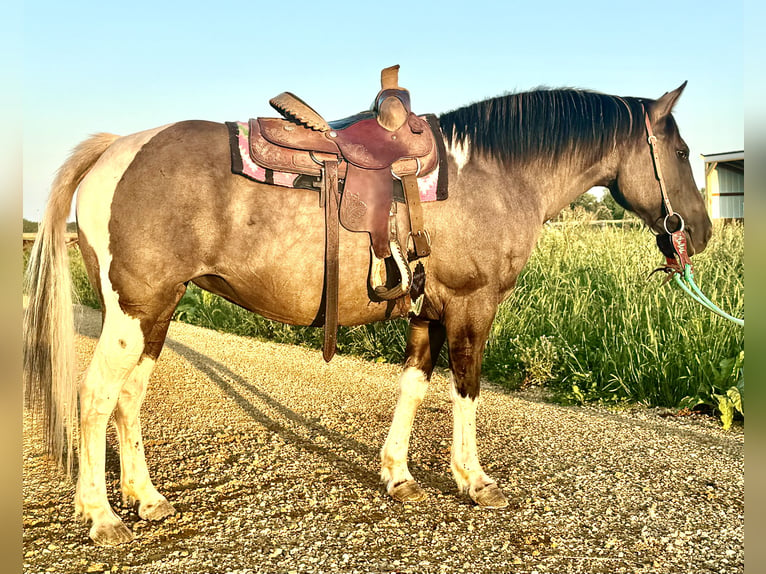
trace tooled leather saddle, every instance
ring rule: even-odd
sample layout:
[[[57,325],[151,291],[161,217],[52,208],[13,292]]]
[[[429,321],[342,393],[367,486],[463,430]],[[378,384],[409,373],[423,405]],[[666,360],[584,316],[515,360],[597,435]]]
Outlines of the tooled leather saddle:
[[[324,308],[324,359],[329,362],[336,350],[338,319],[339,223],[349,231],[369,233],[371,240],[370,292],[379,301],[408,300],[413,277],[407,262],[430,255],[430,240],[424,226],[417,178],[432,172],[439,164],[439,147],[431,125],[411,111],[409,91],[398,86],[398,65],[381,71],[381,89],[375,99],[372,109],[334,122],[328,122],[302,100],[288,91],[270,99],[270,103],[284,118],[256,118],[249,121],[249,152],[254,162],[268,169],[305,175],[317,180],[325,219],[325,281],[322,304]],[[403,250],[397,234],[394,188],[401,181],[410,230]]]

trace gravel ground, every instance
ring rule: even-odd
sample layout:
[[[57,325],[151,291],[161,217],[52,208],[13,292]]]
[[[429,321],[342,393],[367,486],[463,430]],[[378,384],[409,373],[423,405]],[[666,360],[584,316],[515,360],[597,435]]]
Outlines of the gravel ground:
[[[724,433],[710,418],[664,417],[652,409],[616,414],[597,409],[564,407],[484,385],[478,420],[480,454],[486,471],[501,484],[513,504],[502,510],[480,510],[456,490],[448,469],[452,419],[446,373],[437,373],[416,420],[411,449],[411,471],[430,496],[419,505],[399,505],[388,498],[378,480],[378,451],[384,440],[395,404],[399,367],[339,355],[327,366],[318,351],[251,340],[182,324],[172,324],[167,345],[151,381],[142,416],[149,465],[155,483],[179,512],[161,523],[143,522],[131,508],[116,509],[137,536],[132,543],[114,548],[95,547],[73,515],[74,486],[44,462],[37,433],[24,419],[24,572],[233,573],[270,572],[597,572],[718,573],[744,571],[744,476],[742,428]],[[83,365],[93,351],[101,319],[98,312],[80,308],[77,347]],[[111,428],[108,437],[107,478],[112,503],[119,504],[119,467],[115,434]]]

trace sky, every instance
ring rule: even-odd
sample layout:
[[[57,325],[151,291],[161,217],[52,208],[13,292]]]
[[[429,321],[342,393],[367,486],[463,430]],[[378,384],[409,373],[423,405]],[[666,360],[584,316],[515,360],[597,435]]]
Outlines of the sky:
[[[284,90],[297,94],[328,119],[336,119],[368,108],[379,88],[380,68],[400,63],[400,84],[411,91],[413,112],[438,114],[487,98],[542,86],[585,88],[616,95],[655,98],[689,81],[673,113],[687,142],[697,186],[704,187],[703,154],[744,149],[744,5],[679,0],[507,2],[465,1],[362,3],[358,2],[211,2],[177,1],[72,2],[28,1],[24,4],[21,70],[23,166],[23,216],[39,221],[56,170],[75,146],[91,134],[104,131],[125,135],[183,119],[203,119],[221,122],[275,114],[267,100]]]

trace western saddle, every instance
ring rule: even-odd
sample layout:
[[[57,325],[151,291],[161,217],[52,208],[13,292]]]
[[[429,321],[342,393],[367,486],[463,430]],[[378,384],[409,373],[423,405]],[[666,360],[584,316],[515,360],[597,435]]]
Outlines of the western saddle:
[[[411,111],[409,91],[398,86],[398,65],[382,70],[380,90],[371,109],[334,122],[327,122],[305,102],[290,92],[285,92],[271,99],[270,104],[285,118],[256,118],[249,121],[250,155],[254,162],[268,169],[310,176],[318,184],[321,205],[325,214],[324,309],[324,359],[329,362],[336,350],[338,320],[339,224],[350,231],[369,233],[371,240],[370,296],[380,301],[408,300],[413,276],[408,262],[430,255],[430,240],[424,226],[417,178],[435,170],[439,163],[439,146],[428,122]],[[401,182],[410,228],[406,243],[406,255],[398,239],[394,190],[397,180]]]

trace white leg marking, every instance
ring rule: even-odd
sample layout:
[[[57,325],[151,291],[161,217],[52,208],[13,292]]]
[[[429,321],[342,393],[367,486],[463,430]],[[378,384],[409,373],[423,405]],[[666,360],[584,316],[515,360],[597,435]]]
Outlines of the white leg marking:
[[[155,362],[147,356],[143,356],[124,385],[119,396],[114,420],[120,444],[121,474],[121,484],[123,504],[127,504],[144,499],[141,494],[145,492],[147,487],[152,488],[144,456],[139,415],[140,408],[145,396],[147,384]]]
[[[151,480],[145,458],[139,414],[141,405],[145,396],[148,382],[155,364],[154,360],[144,354],[120,392],[114,419],[120,444],[121,478],[122,499],[124,505],[140,503],[138,514],[144,519],[157,520],[173,513],[174,509],[168,504],[166,499],[157,490]]]
[[[426,375],[422,370],[412,367],[406,367],[400,378],[400,393],[396,406],[392,423],[386,440],[381,450],[381,478],[386,484],[387,490],[390,494],[394,486],[406,481],[414,480],[407,467],[407,455],[412,428],[417,408],[422,402],[427,390],[428,382]]]
[[[98,544],[114,544],[130,540],[130,533],[110,507],[107,496],[105,480],[105,461],[106,429],[108,420],[116,405],[122,388],[136,365],[143,350],[144,342],[139,320],[125,315],[120,309],[107,306],[104,326],[91,363],[80,387],[81,431],[80,464],[75,504],[76,512],[84,518],[92,521],[91,536]]]
[[[460,490],[473,496],[474,492],[493,482],[484,472],[479,462],[476,438],[476,412],[478,404],[478,398],[462,397],[457,393],[454,382],[451,386],[451,398],[453,402],[453,418],[454,422],[452,451],[451,456],[451,469],[455,480]]]

